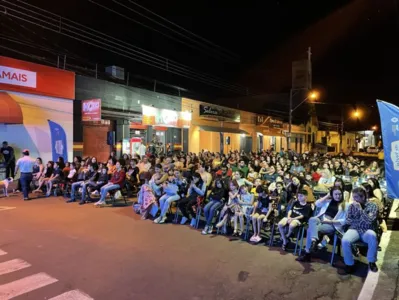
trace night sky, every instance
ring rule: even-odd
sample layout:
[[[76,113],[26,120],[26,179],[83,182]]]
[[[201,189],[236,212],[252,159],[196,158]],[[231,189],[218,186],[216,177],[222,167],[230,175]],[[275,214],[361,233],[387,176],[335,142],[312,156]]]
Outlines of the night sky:
[[[179,92],[170,85],[182,87],[181,95],[258,112],[287,117],[289,92],[291,80],[291,64],[293,60],[305,59],[307,47],[312,46],[313,86],[321,91],[321,101],[327,104],[315,106],[323,121],[339,122],[343,113],[347,129],[366,129],[379,123],[378,114],[375,104],[377,98],[398,104],[399,94],[398,88],[399,18],[396,0],[367,0],[345,1],[341,0],[245,1],[184,1],[126,0],[81,0],[59,1],[29,0],[29,3],[151,52],[147,57],[150,61],[157,55],[182,65],[179,70],[193,69],[196,78],[185,78],[46,30],[11,16],[16,11],[9,11],[8,15],[0,14],[0,47],[0,54],[49,64],[57,62],[57,54],[66,54],[68,58],[67,68],[80,65],[79,73],[91,75],[97,62],[101,72],[106,65],[119,65],[131,74],[131,84],[151,89],[154,79],[169,85],[157,84],[157,91],[175,94]],[[0,10],[4,11],[3,4],[30,15],[37,10],[24,11],[10,3],[28,7],[19,1],[0,1]],[[360,121],[348,119],[354,109],[363,110],[363,115]],[[300,121],[309,107],[305,105],[295,113],[295,120]],[[159,15],[155,15],[133,3],[141,5]]]

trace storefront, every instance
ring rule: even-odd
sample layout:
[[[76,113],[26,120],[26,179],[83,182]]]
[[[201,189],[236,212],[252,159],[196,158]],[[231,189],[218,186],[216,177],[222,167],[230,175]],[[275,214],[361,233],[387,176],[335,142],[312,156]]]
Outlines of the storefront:
[[[252,114],[253,121],[251,125],[248,129],[252,133],[254,141],[253,150],[257,152],[273,148],[277,151],[280,151],[284,146],[284,140],[285,138],[282,132],[283,126],[283,120],[273,117],[269,116]],[[241,128],[247,128],[248,125],[242,125]]]
[[[44,163],[50,160],[56,161],[61,156],[66,161],[71,161],[73,157],[72,147],[73,143],[73,106],[75,95],[75,74],[67,71],[28,62],[0,56],[0,132],[1,140],[8,141],[9,145],[14,148],[16,157],[19,158],[23,149],[29,149],[32,157],[41,157]]]
[[[252,140],[248,132],[240,128],[240,124],[241,118],[240,111],[201,102],[186,98],[182,98],[182,110],[192,112],[192,119],[188,134],[189,140],[188,146],[189,152],[199,153],[202,150],[207,150],[213,152],[221,152],[226,153],[230,151],[250,149],[252,148]]]
[[[82,156],[96,156],[100,160],[106,160],[109,155],[111,149],[116,150],[118,155],[125,153],[133,154],[137,149],[137,139],[143,140],[145,144],[149,145],[153,140],[159,140],[162,145],[158,144],[158,149],[165,154],[168,143],[175,149],[184,148],[183,140],[184,128],[171,126],[163,124],[150,124],[143,122],[143,107],[153,107],[162,110],[167,110],[173,112],[180,112],[182,106],[180,97],[171,96],[133,87],[82,76],[76,76],[76,103],[74,108],[75,112],[74,116],[75,120],[75,137],[74,144],[76,153]],[[92,100],[97,98],[101,103],[100,121],[84,120],[82,109],[84,100]],[[113,145],[109,145],[109,134],[116,143]]]

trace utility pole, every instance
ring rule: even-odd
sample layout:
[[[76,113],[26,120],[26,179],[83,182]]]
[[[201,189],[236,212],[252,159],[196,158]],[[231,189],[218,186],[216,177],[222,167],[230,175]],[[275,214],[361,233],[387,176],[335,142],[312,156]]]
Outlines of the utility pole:
[[[343,151],[343,140],[344,124],[344,119],[343,110],[341,107],[341,118],[340,135],[340,149],[339,147],[338,152],[339,154],[342,149]]]
[[[290,149],[291,140],[292,128],[292,114],[295,109],[306,100],[307,100],[307,98],[303,101],[294,109],[293,108],[293,100],[294,92],[305,89],[310,90],[311,90],[312,86],[312,74],[311,57],[312,53],[311,52],[311,47],[308,47],[307,54],[307,87],[299,88],[297,88],[291,87],[290,91],[289,106],[289,125],[287,139],[287,150]]]

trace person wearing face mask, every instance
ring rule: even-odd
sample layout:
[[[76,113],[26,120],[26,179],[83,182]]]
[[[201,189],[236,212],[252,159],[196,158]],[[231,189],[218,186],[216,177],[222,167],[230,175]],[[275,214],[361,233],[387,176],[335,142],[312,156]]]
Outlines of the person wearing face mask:
[[[344,234],[341,242],[342,244],[343,255],[345,264],[345,273],[350,274],[354,272],[354,260],[352,250],[352,244],[360,240],[368,245],[367,258],[369,263],[369,267],[372,272],[377,272],[378,268],[376,264],[377,258],[378,243],[376,231],[378,214],[378,207],[376,203],[368,201],[365,188],[363,186],[356,188],[352,191],[354,201],[349,206],[346,218],[346,224],[349,225],[349,229]]]
[[[284,217],[278,224],[278,228],[280,232],[283,241],[282,248],[283,251],[286,251],[288,242],[288,240],[295,229],[295,228],[299,226],[309,218],[311,214],[312,209],[309,203],[307,203],[307,198],[308,192],[305,190],[300,190],[298,193],[298,201],[296,201],[288,212],[287,217]],[[285,227],[288,226],[288,232],[289,233],[285,234]]]
[[[109,191],[122,188],[125,180],[126,175],[124,170],[121,167],[121,166],[120,162],[116,162],[116,169],[108,183],[103,186],[100,190],[100,200],[94,204],[96,205],[95,206],[105,205],[105,199]]]
[[[346,221],[346,216],[349,205],[344,199],[344,192],[341,187],[336,186],[331,189],[330,193],[315,202],[316,207],[320,209],[318,215],[309,219],[309,225],[307,233],[305,253],[300,256],[297,260],[303,262],[310,262],[312,252],[316,251],[318,243],[321,241],[321,236],[325,234],[326,235],[332,234],[336,231],[343,232],[343,227]]]

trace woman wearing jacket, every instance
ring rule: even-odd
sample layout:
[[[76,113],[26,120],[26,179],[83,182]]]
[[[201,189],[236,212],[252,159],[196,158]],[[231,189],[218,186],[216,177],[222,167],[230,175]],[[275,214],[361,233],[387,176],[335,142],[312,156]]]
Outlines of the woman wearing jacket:
[[[166,214],[167,213],[172,202],[174,202],[180,199],[179,192],[179,188],[176,182],[176,179],[173,174],[173,176],[169,176],[168,180],[163,183],[163,191],[164,193],[159,200],[160,204],[161,212],[160,216],[156,219],[155,218],[154,223],[159,224],[165,223],[166,219],[167,219]]]
[[[307,233],[305,253],[300,256],[297,260],[303,262],[310,262],[311,258],[311,252],[315,250],[320,240],[319,236],[325,234],[333,234],[336,230],[343,232],[342,228],[345,224],[348,204],[344,199],[344,192],[340,187],[334,186],[328,194],[315,202],[316,207],[320,209],[318,214],[316,216],[309,219],[309,225]]]

